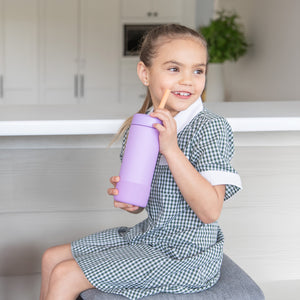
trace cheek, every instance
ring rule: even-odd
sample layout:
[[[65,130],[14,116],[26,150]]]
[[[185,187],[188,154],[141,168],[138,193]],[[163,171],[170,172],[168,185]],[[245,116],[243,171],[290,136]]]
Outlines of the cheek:
[[[204,91],[206,81],[205,80],[204,78],[203,80],[202,80],[197,84],[197,88],[200,93],[202,93],[203,89]]]
[[[205,74],[203,77],[203,81],[202,79],[201,84],[204,88],[206,84],[206,80],[207,78]]]
[[[166,89],[172,89],[174,85],[174,82],[168,78],[164,77],[161,77],[157,76],[152,82],[152,88],[154,93],[160,96],[160,94],[165,92]]]

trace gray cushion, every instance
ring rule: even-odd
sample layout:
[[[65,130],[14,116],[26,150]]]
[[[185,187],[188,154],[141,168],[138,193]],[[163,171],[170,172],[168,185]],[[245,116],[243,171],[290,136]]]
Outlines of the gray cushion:
[[[199,300],[203,299],[208,300],[218,300],[222,299],[235,300],[263,300],[264,296],[262,291],[254,281],[236,264],[231,260],[228,256],[224,255],[221,270],[221,275],[219,281],[211,288],[202,292],[190,294],[171,294],[163,293],[151,296],[145,297],[142,299],[156,300],[160,299],[165,300],[177,300],[181,299],[188,300]],[[101,300],[105,299],[110,300],[124,300],[128,298],[118,295],[104,293],[95,289],[91,289],[81,293],[81,298],[84,300]]]

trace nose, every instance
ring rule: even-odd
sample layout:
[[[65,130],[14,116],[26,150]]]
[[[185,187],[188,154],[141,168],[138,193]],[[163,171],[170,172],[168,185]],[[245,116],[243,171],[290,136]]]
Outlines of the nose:
[[[179,84],[186,85],[192,85],[192,74],[189,72],[186,71],[181,73],[181,77],[179,81]]]

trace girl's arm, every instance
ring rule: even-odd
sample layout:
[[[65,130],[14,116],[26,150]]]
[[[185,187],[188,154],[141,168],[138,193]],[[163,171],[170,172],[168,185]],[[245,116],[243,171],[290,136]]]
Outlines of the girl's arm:
[[[175,120],[167,110],[162,110],[158,109],[150,115],[158,118],[163,121],[163,125],[155,124],[154,126],[159,132],[160,151],[165,157],[175,181],[181,192],[185,200],[193,210],[201,221],[205,223],[211,223],[217,220],[220,216],[224,200],[225,192],[225,185],[212,186],[193,166],[180,149],[177,143],[177,132]]]
[[[119,202],[114,200],[114,205],[116,208],[120,208],[127,211],[131,213],[135,213],[136,214],[142,212],[144,208],[142,207],[135,206],[130,204],[122,203],[124,202]],[[107,189],[107,193],[112,196],[114,196],[118,194],[118,189],[116,189],[116,185],[118,181],[119,183],[120,177],[118,176],[112,176],[110,179],[110,181],[113,185],[115,187]]]

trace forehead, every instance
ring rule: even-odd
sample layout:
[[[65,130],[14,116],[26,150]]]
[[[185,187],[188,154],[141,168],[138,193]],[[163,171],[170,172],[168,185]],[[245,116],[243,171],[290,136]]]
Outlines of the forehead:
[[[201,40],[193,37],[187,38],[163,38],[157,41],[157,47],[156,55],[155,59],[160,60],[180,59],[185,61],[186,60],[195,60],[200,63],[206,63],[207,55],[207,51]]]

